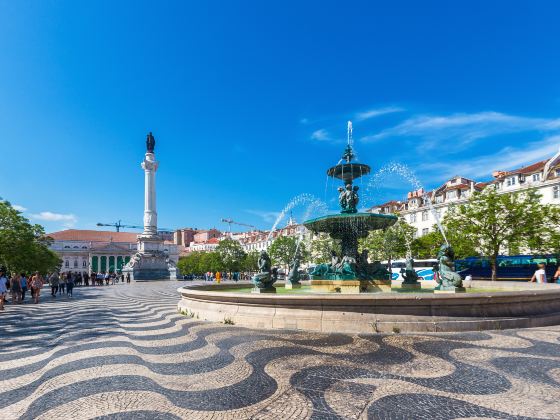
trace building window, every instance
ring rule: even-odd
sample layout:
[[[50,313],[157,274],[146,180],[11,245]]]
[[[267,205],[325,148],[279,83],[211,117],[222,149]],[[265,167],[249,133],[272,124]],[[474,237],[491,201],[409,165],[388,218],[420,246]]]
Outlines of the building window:
[[[443,201],[443,195],[437,195],[435,199],[436,203],[442,203]]]
[[[540,173],[536,173],[532,175],[532,181],[535,182],[540,181]]]
[[[437,209],[435,212],[438,220],[442,219],[441,218],[441,209]]]
[[[418,236],[418,230],[414,230],[413,235],[413,237],[415,240]]]
[[[82,267],[85,268],[87,267],[87,261],[85,260],[83,260]]]
[[[516,177],[509,177],[508,179],[507,177],[506,184],[508,186],[514,186],[516,183]]]
[[[559,199],[560,197],[560,186],[557,185],[553,187],[553,198],[555,199]]]
[[[76,260],[74,260],[74,268],[78,268],[78,261]]]
[[[428,211],[423,211],[422,214],[422,221],[426,221],[430,218],[429,217]]]
[[[416,213],[411,213],[410,216],[410,221],[411,223],[415,223],[416,221]]]
[[[65,262],[65,268],[69,268],[69,262],[67,259]]]
[[[425,235],[429,233],[429,228],[423,228],[422,231],[422,235]]]
[[[457,197],[457,190],[446,191],[446,198],[449,199],[453,199]]]

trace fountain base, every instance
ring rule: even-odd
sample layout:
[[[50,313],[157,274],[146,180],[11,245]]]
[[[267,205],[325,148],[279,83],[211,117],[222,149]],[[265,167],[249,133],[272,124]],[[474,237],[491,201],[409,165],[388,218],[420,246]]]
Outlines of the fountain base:
[[[275,294],[276,292],[276,288],[273,286],[269,287],[263,288],[254,287],[251,291],[251,293],[258,294]]]
[[[309,282],[312,290],[321,293],[349,293],[353,294],[358,293],[368,293],[391,292],[391,280],[367,280],[353,279],[341,280],[319,279],[314,279]]]
[[[285,289],[297,289],[301,288],[301,284],[300,283],[296,283],[286,282],[285,286]]]
[[[448,288],[436,289],[434,291],[434,294],[448,294],[461,293],[465,293],[466,291],[467,290],[463,287],[452,287]]]
[[[399,286],[394,288],[394,289],[413,290],[420,290],[421,288],[421,284],[419,283],[409,284],[403,283]]]

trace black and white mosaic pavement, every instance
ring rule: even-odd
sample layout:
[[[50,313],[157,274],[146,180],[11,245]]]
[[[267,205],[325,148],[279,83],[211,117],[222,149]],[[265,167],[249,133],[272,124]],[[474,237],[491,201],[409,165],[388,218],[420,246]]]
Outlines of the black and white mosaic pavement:
[[[560,418],[560,327],[459,334],[402,335],[368,335],[320,334],[292,331],[263,331],[205,322],[176,313],[179,281],[75,289],[74,298],[46,296],[41,304],[8,305],[0,317],[0,419],[199,419],[339,419],[356,418],[389,419],[438,419],[493,418],[503,419]]]

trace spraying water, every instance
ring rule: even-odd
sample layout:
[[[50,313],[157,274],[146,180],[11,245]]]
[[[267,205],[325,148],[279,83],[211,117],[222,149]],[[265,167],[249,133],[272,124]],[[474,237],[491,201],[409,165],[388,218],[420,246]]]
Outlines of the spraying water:
[[[298,195],[291,199],[281,212],[275,221],[271,229],[267,238],[267,242],[270,240],[273,233],[276,229],[278,225],[285,217],[287,213],[297,206],[305,204],[309,204],[308,208],[309,212],[320,209],[325,215],[328,210],[325,203],[319,199],[312,195],[307,193],[302,194]],[[304,220],[308,217],[307,215]]]
[[[390,174],[397,174],[410,183],[414,190],[422,190],[423,192],[422,198],[427,204],[446,243],[449,244],[438,214],[434,208],[432,200],[412,170],[406,165],[399,163],[389,163],[380,169],[370,180],[368,184],[368,191],[376,190],[379,186],[383,178]]]

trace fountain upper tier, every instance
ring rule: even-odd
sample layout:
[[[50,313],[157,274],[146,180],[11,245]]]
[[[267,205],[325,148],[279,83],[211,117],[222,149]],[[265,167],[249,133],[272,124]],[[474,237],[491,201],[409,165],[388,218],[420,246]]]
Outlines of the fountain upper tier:
[[[392,215],[368,213],[341,213],[343,214],[329,215],[309,220],[304,222],[304,226],[315,233],[324,232],[329,233],[332,238],[341,239],[345,236],[352,236],[357,238],[367,236],[369,231],[383,229],[393,225],[398,220],[397,216]]]
[[[327,170],[327,175],[336,178],[341,179],[345,185],[352,184],[353,180],[370,173],[370,166],[366,164],[352,162],[355,156],[350,144],[348,144],[342,156],[343,163],[335,165]]]

